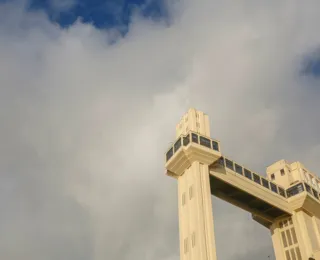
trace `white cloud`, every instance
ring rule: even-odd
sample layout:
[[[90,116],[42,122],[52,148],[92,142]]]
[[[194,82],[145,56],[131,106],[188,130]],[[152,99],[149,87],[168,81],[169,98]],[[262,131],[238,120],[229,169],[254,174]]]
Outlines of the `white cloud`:
[[[175,124],[190,105],[206,111],[211,117],[212,136],[222,141],[222,149],[226,154],[256,170],[264,171],[265,166],[281,158],[305,161],[315,169],[320,166],[316,158],[319,147],[319,81],[298,76],[300,58],[318,47],[320,38],[316,32],[319,16],[318,2],[313,1],[308,4],[290,1],[280,4],[274,1],[258,4],[254,1],[205,1],[183,1],[173,8],[174,21],[170,28],[137,18],[131,26],[129,34],[114,45],[106,45],[113,34],[78,23],[65,32],[50,24],[42,14],[27,14],[14,6],[0,5],[0,116],[1,120],[0,133],[0,199],[0,233],[8,235],[0,237],[0,256],[4,259],[140,259],[169,260],[178,259],[178,234],[175,181],[163,175],[164,152],[174,137]],[[269,232],[251,221],[248,214],[214,199],[214,210],[219,259],[233,259],[238,254],[247,259],[256,259],[257,251],[266,254],[272,251]],[[231,241],[235,247],[224,249],[225,240]],[[239,239],[244,244],[240,253]]]

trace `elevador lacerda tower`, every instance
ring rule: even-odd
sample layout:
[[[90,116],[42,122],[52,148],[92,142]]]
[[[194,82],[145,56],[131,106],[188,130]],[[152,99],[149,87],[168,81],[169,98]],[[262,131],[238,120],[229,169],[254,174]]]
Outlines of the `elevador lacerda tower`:
[[[275,255],[277,260],[320,260],[320,179],[314,174],[309,171],[299,162],[289,163],[283,159],[267,167],[266,178],[224,156],[220,149],[220,142],[210,137],[209,119],[207,115],[192,108],[182,118],[176,129],[176,140],[166,153],[166,163],[167,175],[177,179],[178,183],[180,253],[180,260],[217,260],[216,252],[213,215],[212,211],[211,194],[251,213],[253,219],[268,229],[272,237]]]

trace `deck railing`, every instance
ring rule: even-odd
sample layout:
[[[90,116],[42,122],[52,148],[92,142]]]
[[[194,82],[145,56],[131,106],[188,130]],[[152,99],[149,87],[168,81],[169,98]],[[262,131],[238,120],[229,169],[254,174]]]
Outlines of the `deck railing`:
[[[222,157],[218,160],[218,164],[231,170],[238,174],[243,176],[267,189],[280,195],[285,198],[289,198],[293,196],[297,195],[305,191],[319,201],[320,201],[320,195],[317,191],[304,181],[296,184],[286,189],[267,179],[256,173],[249,170],[227,158]]]
[[[285,198],[287,198],[286,190],[273,182],[268,180],[255,172],[252,171],[240,165],[229,159],[221,156],[217,163],[222,166],[233,171],[237,174],[242,176],[252,181],[257,184],[258,184],[267,189],[275,193],[276,193]]]
[[[217,140],[206,137],[193,132],[189,132],[187,135],[183,135],[178,138],[175,142],[169,149],[166,154],[166,161],[168,162],[177,151],[183,146],[187,146],[191,143],[196,143],[207,148],[220,152],[220,146],[218,141]]]

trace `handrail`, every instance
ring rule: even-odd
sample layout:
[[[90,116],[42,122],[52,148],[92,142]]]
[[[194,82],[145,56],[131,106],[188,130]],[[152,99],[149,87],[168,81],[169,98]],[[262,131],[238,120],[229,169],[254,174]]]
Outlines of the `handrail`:
[[[175,152],[179,150],[181,146],[187,146],[191,143],[196,143],[208,148],[219,152],[220,150],[220,143],[218,140],[208,137],[206,137],[197,133],[193,131],[189,131],[188,134],[184,135],[180,135],[170,147],[167,151],[166,154],[166,161],[168,162],[175,153]]]
[[[286,191],[283,187],[265,178],[261,175],[253,171],[252,171],[245,167],[227,158],[222,156],[218,161],[217,163],[230,170],[237,174],[234,175],[240,175],[269,190],[285,198],[287,198]]]
[[[272,191],[281,196],[285,198],[289,198],[305,191],[319,201],[320,201],[320,194],[314,188],[304,181],[296,183],[296,184],[286,189],[283,187],[265,178],[259,174],[244,167],[227,158],[222,156],[217,162],[220,166],[221,165],[227,169],[231,170],[237,174],[247,178],[256,183],[267,189]]]

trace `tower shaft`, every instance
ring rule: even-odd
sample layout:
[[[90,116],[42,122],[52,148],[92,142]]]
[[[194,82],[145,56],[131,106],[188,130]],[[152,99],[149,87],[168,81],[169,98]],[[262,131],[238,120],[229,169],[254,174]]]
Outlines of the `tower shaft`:
[[[216,260],[216,256],[213,219],[210,187],[209,178],[208,165],[195,161],[184,171],[183,175],[178,177],[179,214],[180,248],[181,260]]]
[[[320,260],[320,223],[319,219],[311,213],[301,209],[293,212],[292,216],[280,219],[274,222],[271,227],[271,232],[275,255],[277,260],[296,260],[311,259]]]

